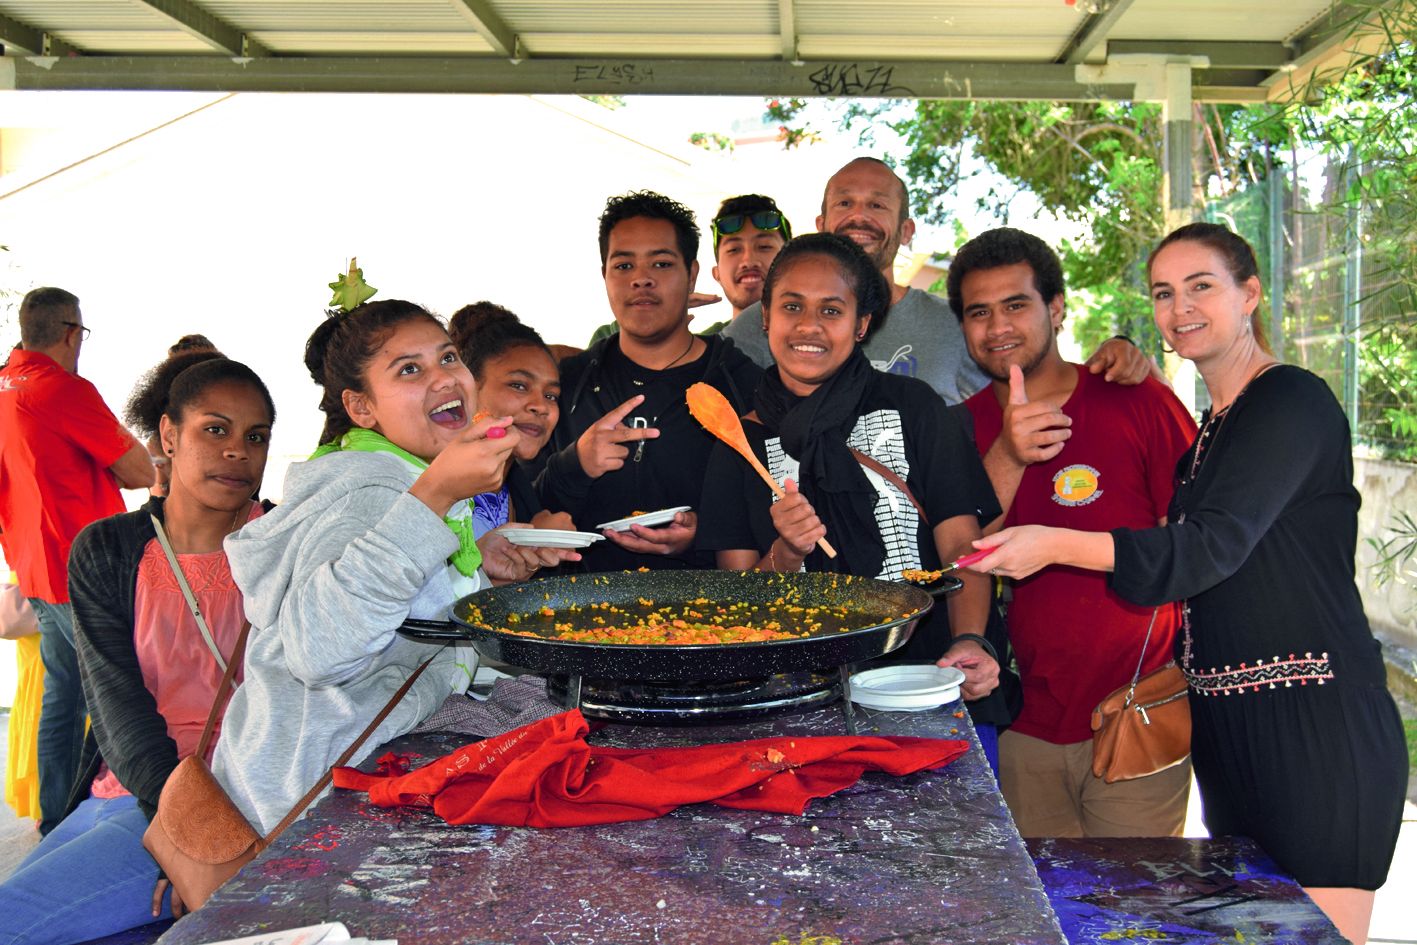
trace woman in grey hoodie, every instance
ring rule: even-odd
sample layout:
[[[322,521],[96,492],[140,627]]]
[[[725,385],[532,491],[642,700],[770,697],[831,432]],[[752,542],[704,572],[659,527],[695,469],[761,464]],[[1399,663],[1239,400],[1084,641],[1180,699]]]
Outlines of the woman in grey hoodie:
[[[405,618],[445,618],[451,602],[488,584],[473,535],[471,496],[496,490],[519,435],[510,418],[476,418],[475,383],[440,321],[412,302],[374,302],[326,319],[308,340],[304,362],[323,391],[324,433],[312,459],[289,468],[281,506],[227,539],[226,548],[252,626],[245,661],[245,681],[227,709],[213,770],[238,807],[264,833],[271,829],[350,744],[433,648],[395,633]],[[416,726],[470,679],[451,647],[439,655],[364,746],[363,754]]]

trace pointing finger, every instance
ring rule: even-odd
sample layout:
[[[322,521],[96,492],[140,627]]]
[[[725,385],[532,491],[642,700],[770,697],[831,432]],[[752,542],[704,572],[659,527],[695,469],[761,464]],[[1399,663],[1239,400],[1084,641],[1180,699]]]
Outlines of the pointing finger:
[[[635,395],[614,409],[610,411],[601,418],[600,425],[607,430],[621,423],[626,416],[644,400],[644,395]]]

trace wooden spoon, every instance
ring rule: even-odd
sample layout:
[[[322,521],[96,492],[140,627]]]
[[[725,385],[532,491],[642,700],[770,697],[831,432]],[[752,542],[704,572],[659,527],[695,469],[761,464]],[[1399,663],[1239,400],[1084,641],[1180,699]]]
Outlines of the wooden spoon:
[[[779,498],[786,498],[785,492],[772,475],[757,458],[746,438],[740,419],[731,404],[719,390],[702,382],[691,385],[686,392],[686,399],[691,414],[705,429],[744,457]],[[816,543],[829,558],[836,558],[836,550],[822,537]]]

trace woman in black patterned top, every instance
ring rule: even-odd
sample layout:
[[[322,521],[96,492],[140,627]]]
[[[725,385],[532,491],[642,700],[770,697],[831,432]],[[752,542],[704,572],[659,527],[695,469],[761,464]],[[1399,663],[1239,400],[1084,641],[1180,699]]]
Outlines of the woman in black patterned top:
[[[1166,527],[1095,534],[1032,526],[1005,530],[987,541],[999,549],[976,567],[1020,578],[1051,562],[1112,572],[1111,585],[1120,596],[1140,604],[1185,601],[1181,662],[1190,686],[1193,763],[1211,835],[1247,834],[1302,884],[1348,940],[1365,942],[1374,892],[1386,879],[1400,825],[1408,774],[1401,720],[1386,685],[1380,646],[1372,636],[1353,577],[1358,508],[1347,419],[1323,380],[1306,371],[1276,362],[1255,313],[1262,295],[1253,252],[1243,239],[1215,224],[1192,224],[1168,235],[1148,264],[1157,324],[1166,342],[1197,365],[1212,398],[1195,443],[1182,460]]]
[[[720,443],[709,459],[697,547],[715,552],[719,568],[785,571],[832,571],[896,580],[905,569],[931,568],[968,551],[982,524],[1000,513],[993,490],[963,426],[925,382],[875,370],[859,348],[868,331],[885,317],[890,295],[884,278],[854,242],[831,234],[814,234],[794,239],[777,257],[766,279],[763,298],[765,326],[776,365],[767,369],[744,427],[756,453],[789,494],[780,502],[742,459]],[[980,698],[995,689],[1000,667],[981,643],[991,608],[989,579],[969,575],[964,589],[948,601],[949,620],[918,628],[910,648],[921,656],[965,671],[965,697]],[[921,510],[889,478],[859,462],[850,450],[860,450],[905,482]],[[824,536],[839,552],[833,560],[814,546]],[[950,627],[964,637],[952,645]]]

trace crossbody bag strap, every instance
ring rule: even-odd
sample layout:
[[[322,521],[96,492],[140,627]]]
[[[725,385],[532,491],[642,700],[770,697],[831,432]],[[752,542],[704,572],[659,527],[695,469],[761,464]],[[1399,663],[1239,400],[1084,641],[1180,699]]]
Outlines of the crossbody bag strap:
[[[175,576],[188,607],[208,647],[221,669],[230,675],[228,664],[217,645],[182,569],[173,550],[162,523],[155,514],[149,513],[156,532],[156,536],[161,547]]]
[[[930,525],[927,514],[908,486],[902,478],[886,466],[858,449],[850,448],[850,451],[859,463],[877,473],[901,491],[910,502],[926,525]],[[761,423],[756,411],[752,411],[743,418],[756,423]]]
[[[250,623],[247,619],[243,624],[221,680],[215,692],[212,705],[195,753],[196,758],[205,760],[207,748],[210,742],[220,710],[226,699],[229,690],[234,692],[235,688],[234,677],[236,668],[242,665],[245,647],[250,629]]]
[[[1140,656],[1127,694],[1126,703],[1130,705],[1135,690],[1138,684],[1149,644],[1149,640],[1159,611],[1159,605],[1154,610],[1149,622]]]
[[[924,509],[901,477],[888,467],[858,449],[852,448],[850,451],[859,463],[877,473],[901,491],[914,507],[922,520],[929,527],[929,520]]]
[[[444,644],[417,667],[353,743],[324,773],[320,780],[299,800],[289,812],[261,842],[262,850],[274,842],[307,808],[332,780],[333,769],[346,765],[362,745],[403,698],[426,669],[448,644]]]

